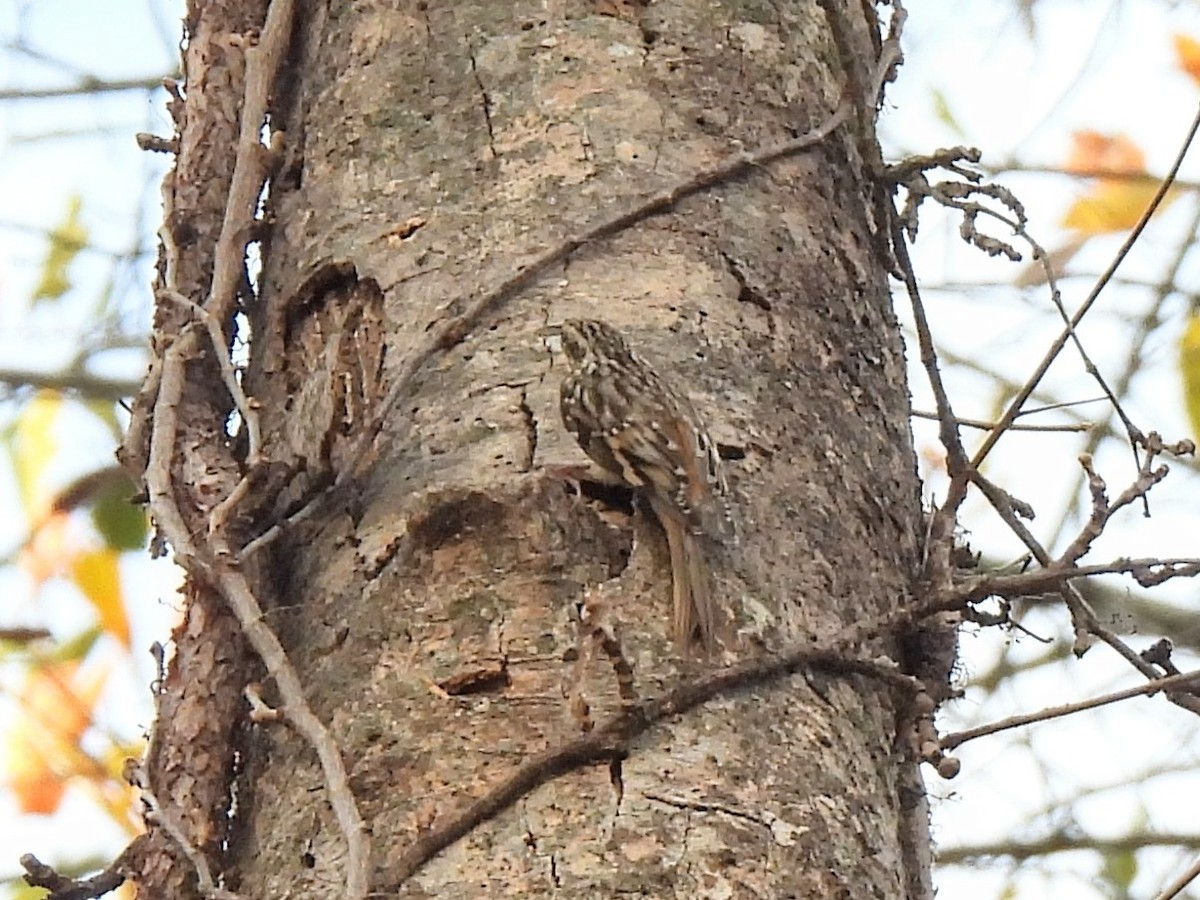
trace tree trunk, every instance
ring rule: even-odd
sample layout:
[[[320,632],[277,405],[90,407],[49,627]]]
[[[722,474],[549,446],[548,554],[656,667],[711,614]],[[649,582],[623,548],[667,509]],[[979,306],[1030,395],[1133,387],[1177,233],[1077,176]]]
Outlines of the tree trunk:
[[[809,670],[741,684],[654,721],[646,703],[727,666],[830,635],[905,604],[918,564],[919,506],[900,338],[889,304],[867,123],[844,125],[800,152],[699,185],[696,178],[742,153],[782,144],[821,126],[874,63],[877,22],[859,3],[623,2],[301,4],[272,104],[271,127],[284,133],[270,184],[258,296],[249,304],[248,390],[261,416],[262,447],[291,481],[243,525],[251,536],[316,497],[318,505],[246,564],[314,713],[334,734],[372,842],[376,890],[397,897],[920,897],[927,875],[912,844],[913,762],[896,733],[904,714],[881,679]],[[739,539],[708,554],[725,623],[719,650],[707,659],[680,654],[671,641],[671,567],[663,532],[644,501],[593,473],[558,417],[562,365],[545,327],[575,317],[609,322],[694,402],[724,457]],[[229,846],[206,850],[242,897],[343,897],[346,849],[312,745],[285,725],[259,722],[240,739]],[[380,409],[386,421],[368,459],[359,450]],[[457,821],[466,834],[442,849],[427,840]],[[892,641],[862,649],[862,658],[899,654]],[[637,710],[644,727],[613,729]]]

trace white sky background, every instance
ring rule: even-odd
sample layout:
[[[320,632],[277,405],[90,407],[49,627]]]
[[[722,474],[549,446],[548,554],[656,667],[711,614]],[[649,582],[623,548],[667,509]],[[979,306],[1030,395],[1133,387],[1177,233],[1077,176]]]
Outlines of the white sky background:
[[[983,148],[985,164],[1061,165],[1074,129],[1125,132],[1144,149],[1151,173],[1165,172],[1200,100],[1200,88],[1176,69],[1170,35],[1178,30],[1200,39],[1200,12],[1190,5],[1145,0],[1038,2],[1036,38],[1029,38],[1011,0],[910,0],[905,68],[891,90],[880,130],[889,159],[962,142]],[[114,263],[112,256],[151,246],[158,222],[156,178],[164,160],[137,151],[135,131],[170,132],[160,90],[152,103],[138,91],[70,101],[0,102],[0,366],[57,366],[91,338],[86,329],[106,284],[127,325],[140,331],[147,320],[151,259]],[[1063,827],[1114,838],[1142,822],[1165,832],[1199,834],[1195,723],[1161,700],[1144,700],[1105,711],[989,738],[962,747],[963,775],[949,784],[927,775],[937,797],[937,837],[947,845],[1036,838]],[[85,73],[109,79],[154,75],[172,68],[181,4],[143,0],[0,0],[0,43],[25,42]],[[935,334],[945,346],[1021,380],[1059,330],[1044,292],[1003,289],[928,293]],[[972,691],[944,717],[948,729],[1138,683],[1138,676],[1102,646],[1081,660],[1014,681],[985,703]],[[1120,555],[1200,555],[1200,479],[1187,466],[1173,465],[1173,476],[1152,495],[1152,520],[1131,512],[1091,559]],[[1076,480],[1080,436],[1006,436],[987,473],[1037,507],[1035,530],[1051,527]],[[58,861],[114,853],[121,843],[76,794],[53,819],[16,819],[11,802],[0,794],[0,877],[16,872],[20,852]],[[1188,299],[1174,296],[1164,307],[1170,322],[1153,337],[1127,406],[1137,424],[1173,440],[1186,435],[1175,349]],[[125,579],[140,595],[133,617],[137,673],[129,673],[127,695],[114,698],[107,719],[133,735],[146,723],[149,643],[166,635],[171,574],[131,559]],[[1050,883],[1033,871],[1012,877],[1008,868],[941,871],[940,898],[996,898],[1011,880],[1019,897],[1094,900],[1106,896],[1092,880],[1086,856],[1057,857],[1049,868],[1068,873]],[[80,193],[92,240],[109,253],[84,253],[71,271],[78,288],[55,310],[28,310],[25,301],[37,279],[46,244],[40,233],[60,220],[72,193]],[[914,259],[929,288],[947,282],[1010,281],[1016,271],[960,244],[956,222],[940,221],[928,205]],[[1131,325],[1148,303],[1148,291],[1110,286],[1081,333],[1102,370],[1124,358]],[[43,621],[71,634],[79,608],[66,590],[46,590],[34,605],[22,576],[0,569],[0,626]],[[1034,235],[1048,248],[1063,240],[1056,223],[1073,198],[1072,183],[1060,177],[1012,173],[999,178],[1025,202]],[[1178,242],[1197,200],[1186,196],[1151,226],[1121,274],[1154,279]],[[1042,645],[990,631],[963,637],[964,677],[987,669],[1005,651],[1013,661],[1040,655]],[[73,70],[0,51],[0,88],[70,84]],[[984,379],[950,367],[950,387],[959,415],[995,418],[996,390]],[[968,508],[972,546],[994,557],[1019,554],[982,503]],[[112,447],[93,427],[68,424],[77,454],[64,461],[64,477],[108,460]],[[1179,853],[1145,855],[1132,894],[1150,897],[1187,863]],[[1098,395],[1069,349],[1046,385],[1067,400]],[[1096,455],[1115,495],[1133,474],[1128,450],[1114,445]],[[1074,271],[1097,273],[1116,250],[1118,239],[1098,241],[1074,263]],[[1052,819],[1030,816],[1097,785],[1105,787]],[[6,515],[0,518],[0,554],[20,539],[23,525]],[[935,116],[934,91],[941,91],[964,134],[956,134]],[[1069,310],[1086,295],[1092,280],[1082,277],[1061,283]],[[1182,771],[1136,791],[1123,788],[1147,771],[1168,767]],[[1180,584],[1156,595],[1194,605],[1200,584]],[[1029,620],[1042,634],[1061,633],[1064,617],[1056,612]],[[139,369],[127,352],[110,356],[111,371],[124,376]],[[932,408],[920,372],[912,368],[916,407]],[[916,423],[918,449],[936,450],[933,427]],[[1200,292],[1200,267],[1189,259],[1180,282]],[[1182,178],[1200,181],[1199,149],[1185,164]],[[12,485],[0,475],[0,508],[13,508]],[[1105,407],[1095,403],[1085,413],[1100,419]],[[0,428],[13,411],[0,405]]]
[[[905,65],[880,126],[889,158],[961,143],[982,147],[985,165],[1062,166],[1075,129],[1126,133],[1143,148],[1151,173],[1166,172],[1200,101],[1200,89],[1175,67],[1172,32],[1200,37],[1196,7],[1150,2],[1038,2],[1037,39],[1030,41],[1012,2],[911,2]],[[1199,834],[1196,723],[1160,700],[1141,701],[991,737],[959,749],[964,774],[948,783],[926,775],[932,794],[947,798],[936,806],[936,837],[947,845],[1034,840],[1059,831],[1115,838],[1136,827],[1176,834]],[[926,291],[936,338],[962,357],[979,359],[1021,383],[1061,329],[1044,290]],[[976,690],[947,710],[941,725],[952,730],[1138,683],[1140,678],[1105,647],[1096,647],[1082,659],[1014,680],[985,702]],[[1058,520],[1068,492],[1076,488],[1081,437],[1012,434],[989,461],[988,476],[1034,505],[1040,517],[1031,527],[1040,536]],[[1152,496],[1152,520],[1130,511],[1087,559],[1096,562],[1119,555],[1196,556],[1200,545],[1200,484],[1193,469],[1174,463],[1172,476]],[[1159,429],[1170,441],[1188,435],[1175,354],[1189,298],[1174,295],[1164,304],[1165,326],[1152,336],[1126,408],[1142,430]],[[1007,885],[1020,897],[1095,898],[1109,896],[1094,879],[1096,858],[1064,853],[1048,867],[1065,875],[1049,880],[1036,871],[1014,873],[1006,862],[986,870],[943,869],[937,876],[942,898],[999,897]],[[1012,280],[1015,268],[989,259],[960,243],[956,222],[925,217],[914,259],[925,284]],[[1093,359],[1111,376],[1127,353],[1133,324],[1152,301],[1147,289],[1109,287],[1080,332]],[[1010,172],[996,179],[1014,190],[1029,211],[1031,233],[1048,249],[1064,241],[1057,223],[1076,194],[1069,179]],[[1151,224],[1120,275],[1155,280],[1181,240],[1197,201],[1188,196]],[[1027,637],[1010,643],[989,632],[963,637],[964,675],[989,670],[1003,652],[1011,665],[1040,656],[1045,648]],[[949,367],[951,394],[958,414],[990,420],[997,416],[997,389],[983,378]],[[1084,298],[1124,237],[1095,240],[1067,271],[1087,274],[1060,283],[1068,311]],[[969,504],[965,522],[973,547],[1000,559],[1022,553],[982,502]],[[1151,897],[1190,862],[1186,852],[1143,853],[1131,896]],[[1068,349],[1044,382],[1065,400],[1098,396],[1073,351]],[[1112,443],[1096,454],[1113,497],[1133,475],[1128,448]],[[1183,583],[1156,591],[1155,596],[1194,605],[1198,586]],[[1059,612],[1026,620],[1040,634],[1063,633],[1065,616]],[[922,373],[910,367],[916,408],[934,407]],[[933,92],[941,91],[963,135],[937,120]],[[1180,286],[1195,292],[1200,274],[1193,252],[1181,269]],[[936,435],[930,422],[914,424],[919,448],[936,451]],[[1124,787],[1148,772],[1181,770],[1135,791]],[[1200,166],[1200,149],[1186,161],[1180,177],[1196,181]],[[1104,417],[1104,403],[1082,408],[1090,417]],[[1083,799],[1049,816],[1043,813],[1083,794]],[[1139,650],[1157,637],[1129,640]],[[939,478],[931,478],[929,491],[937,498]]]

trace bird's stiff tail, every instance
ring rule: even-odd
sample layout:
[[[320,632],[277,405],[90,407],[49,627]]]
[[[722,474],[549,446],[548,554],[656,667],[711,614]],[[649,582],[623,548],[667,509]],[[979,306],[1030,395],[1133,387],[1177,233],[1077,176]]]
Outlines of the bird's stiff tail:
[[[679,649],[685,652],[691,649],[693,640],[698,640],[705,653],[711,653],[716,647],[717,618],[709,574],[700,541],[682,523],[669,517],[662,518],[671,558],[673,597],[673,636]]]

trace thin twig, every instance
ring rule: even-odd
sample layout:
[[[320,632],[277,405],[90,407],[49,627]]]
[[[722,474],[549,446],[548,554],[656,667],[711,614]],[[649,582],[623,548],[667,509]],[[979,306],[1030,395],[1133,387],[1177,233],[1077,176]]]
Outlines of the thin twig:
[[[994,485],[975,470],[971,478],[1005,523],[1023,543],[1044,571],[1007,577],[1016,580],[1050,575],[1058,584],[1042,588],[1059,590],[1070,613],[1075,634],[1075,653],[1083,653],[1094,639],[1107,644],[1132,666],[1149,679],[1159,678],[1160,672],[1133,650],[1112,631],[1103,625],[1077,587],[1069,580],[1088,574],[1091,567],[1072,566],[1066,571],[1057,568],[1048,552],[1019,519],[1009,495]],[[1170,699],[1180,706],[1200,715],[1200,698],[1177,694]],[[1171,577],[1182,577],[1200,573],[1200,567],[1194,571],[1187,567],[1170,567]],[[998,594],[1002,594],[1004,577],[993,582]],[[1031,583],[1014,581],[1013,586],[1021,591]],[[1160,561],[1143,561],[1148,568],[1158,565]],[[1130,562],[1125,570],[1135,572]],[[1140,583],[1145,584],[1144,576],[1137,576]],[[1116,571],[1115,565],[1107,571]]]
[[[1019,201],[1008,189],[996,184],[980,184],[981,176],[975,171],[966,169],[959,164],[960,157],[974,163],[978,158],[977,153],[961,147],[901,162],[890,169],[893,176],[908,189],[909,197],[904,216],[910,235],[916,232],[916,209],[926,196],[946,207],[962,213],[960,233],[967,242],[992,255],[1003,255],[1014,261],[1020,261],[1022,255],[1009,243],[981,233],[976,224],[980,215],[993,219],[1007,226],[1030,247],[1050,290],[1051,301],[1065,323],[1067,336],[1075,346],[1087,372],[1099,386],[1124,425],[1131,444],[1138,444],[1141,434],[1124,410],[1117,395],[1107,383],[1076,333],[1075,326],[1063,305],[1056,275],[1050,261],[1050,256],[1029,231],[1026,213]],[[934,166],[945,168],[960,175],[964,181],[947,181],[930,184],[923,171]],[[976,195],[992,198],[1010,211],[1009,215],[978,201]],[[976,469],[981,465],[983,456],[977,452],[971,463]],[[993,434],[1004,426],[1003,420],[992,429]]]
[[[1060,590],[1069,581],[1101,575],[1130,574],[1142,587],[1151,587],[1176,578],[1190,578],[1200,575],[1200,558],[1118,558],[1108,562],[1085,565],[1069,565],[1051,561],[1048,565],[1013,575],[991,575],[981,576],[961,585],[964,600],[975,601],[995,596],[1012,600],[1043,595]]]
[[[1156,896],[1152,900],[1172,900],[1180,894],[1189,884],[1200,876],[1200,858],[1197,858],[1181,875]]]
[[[176,341],[163,355],[162,378],[154,411],[150,455],[146,480],[156,521],[170,542],[181,565],[193,575],[200,575],[215,585],[237,619],[242,630],[276,684],[286,721],[315,748],[323,771],[328,797],[348,846],[347,897],[359,900],[367,895],[369,876],[369,848],[365,828],[349,785],[348,774],[335,739],[307,705],[302,683],[273,630],[267,625],[263,611],[243,570],[230,567],[224,560],[232,555],[221,534],[213,534],[208,548],[196,545],[175,502],[172,468],[178,408],[183,393],[184,363],[180,349],[184,342]]]
[[[88,78],[75,85],[45,88],[12,88],[0,89],[0,101],[42,100],[61,98],[74,98],[105,93],[132,91],[150,92],[162,87],[163,74],[137,78],[105,80],[97,78]]]
[[[86,398],[114,402],[135,395],[141,383],[125,379],[108,377],[90,372],[83,366],[73,369],[48,372],[9,368],[0,369],[0,385],[10,389],[30,387],[76,392]]]
[[[177,815],[171,810],[162,805],[146,780],[144,772],[138,771],[130,780],[140,791],[140,798],[149,811],[148,820],[157,823],[168,835],[194,868],[197,876],[197,888],[203,896],[211,898],[219,891],[211,873],[207,860],[200,849],[193,845]]]
[[[29,886],[44,888],[50,892],[43,900],[95,900],[116,890],[126,881],[125,871],[133,857],[140,852],[145,842],[145,834],[132,841],[115,860],[101,871],[84,879],[73,879],[61,874],[51,866],[43,863],[34,854],[23,854],[19,861],[26,872],[24,879]]]
[[[175,290],[163,289],[157,292],[159,297],[181,306],[196,315],[206,327],[226,388],[234,402],[247,430],[249,451],[246,464],[252,465],[258,460],[261,446],[259,425],[256,411],[243,389],[230,355],[228,343],[220,322],[209,309],[196,303]]]
[[[931,513],[925,547],[922,578],[932,590],[949,589],[953,578],[952,552],[958,511],[966,497],[970,466],[958,429],[958,421],[940,373],[937,354],[923,301],[908,252],[903,224],[893,208],[891,226],[893,252],[902,274],[913,313],[921,362],[935,399],[939,437],[947,455],[947,471],[950,477],[950,485],[944,502]]]
[[[1056,178],[1095,179],[1124,183],[1133,186],[1149,187],[1161,183],[1161,177],[1145,171],[1132,171],[1125,169],[1092,166],[1088,167],[1070,168],[1062,166],[1025,163],[1011,159],[998,163],[989,164],[984,167],[989,174],[996,175],[1012,172],[1049,175]],[[1177,179],[1173,184],[1177,189],[1188,190],[1200,190],[1200,182]]]
[[[1127,339],[1128,352],[1119,373],[1114,380],[1113,387],[1118,396],[1125,396],[1135,376],[1144,370],[1146,350],[1151,346],[1150,335],[1164,323],[1163,306],[1167,299],[1175,294],[1182,268],[1200,234],[1200,207],[1196,207],[1187,231],[1188,238],[1179,242],[1169,263],[1156,283],[1138,285],[1153,288],[1155,295],[1154,302],[1138,319]],[[1054,531],[1047,539],[1047,545],[1057,546],[1061,536],[1078,511],[1077,503],[1062,512]],[[1081,452],[1094,454],[1103,439],[1115,436],[1110,427],[1096,429],[1088,438]],[[1078,499],[1082,494],[1077,491],[1072,495]]]
[[[944,505],[933,513],[925,572],[926,583],[935,591],[945,582],[945,561],[953,542],[954,515],[971,483],[975,484],[1039,563],[1041,570],[993,580],[990,576],[972,583],[983,590],[966,597],[972,601],[988,596],[1010,597],[1053,591],[1060,593],[1071,615],[1077,654],[1097,639],[1107,644],[1150,681],[1148,685],[1104,698],[1020,717],[942,740],[940,747],[947,750],[971,737],[1050,718],[1140,694],[1153,693],[1178,681],[1162,678],[1153,660],[1134,651],[1102,624],[1072,580],[1100,572],[1128,571],[1141,582],[1200,574],[1198,560],[1120,560],[1102,567],[1077,565],[1117,511],[1140,498],[1144,504],[1149,490],[1166,476],[1166,466],[1153,467],[1153,459],[1165,449],[1158,435],[1143,435],[1122,408],[1118,394],[1108,384],[1080,341],[1076,329],[1161,203],[1200,124],[1199,110],[1174,166],[1116,258],[1072,317],[1066,313],[1047,254],[1027,232],[1024,211],[1010,194],[978,184],[978,175],[960,171],[965,183],[930,185],[923,173],[930,166],[917,160],[913,171],[892,170],[898,181],[908,186],[910,199],[896,225],[906,222],[910,234],[915,234],[916,210],[923,195],[963,212],[962,236],[988,253],[1018,258],[1014,248],[1002,241],[978,233],[974,220],[982,214],[1007,224],[1029,244],[1042,267],[1065,329],[996,423],[972,459],[963,461],[958,430],[965,423],[953,416],[948,398],[939,393],[941,382],[927,322],[910,272],[904,272],[914,309],[921,359],[934,392],[939,433],[946,450],[950,485]],[[1032,516],[1032,509],[984,478],[978,469],[1001,435],[1012,429],[1025,404],[1069,339],[1073,342],[1089,374],[1101,388],[1124,427],[1138,466],[1138,478],[1111,504],[1103,480],[1092,467],[1090,456],[1081,458],[1092,500],[1091,515],[1059,559],[1054,561],[1021,520]],[[1189,692],[1170,694],[1171,702],[1200,714],[1200,698]],[[1014,212],[1011,217],[975,201],[975,192],[994,198]],[[943,166],[969,154],[949,151],[929,161]],[[1188,452],[1181,442],[1174,452]],[[898,233],[894,243],[904,246]]]
[[[1009,430],[1032,432],[1086,432],[1095,427],[1094,423],[1086,422],[1038,425],[1032,424],[1013,424]],[[955,422],[959,426],[973,428],[981,430],[989,430],[995,427],[995,423],[990,421],[967,418],[957,417]],[[913,417],[936,421],[940,418],[936,412],[920,410],[912,410]]]
[[[1009,403],[997,426],[986,438],[975,454],[973,461],[977,467],[1016,418],[1017,413],[1038,385],[1066,343],[1074,335],[1074,330],[1086,315],[1125,258],[1153,215],[1157,210],[1172,184],[1200,126],[1200,106],[1171,166],[1154,197],[1112,261],[1038,364],[1033,373]]]
[[[1091,851],[1103,858],[1111,858],[1147,848],[1178,847],[1192,849],[1200,845],[1200,834],[1135,833],[1111,840],[1080,834],[1077,827],[1062,829],[1040,838],[1026,841],[1007,841],[971,846],[950,846],[939,848],[938,863],[963,865],[985,858],[1007,857],[1017,861],[1036,859],[1043,860],[1051,854],[1065,852]]]
[[[940,745],[943,750],[951,750],[966,742],[980,737],[1042,721],[1063,717],[1087,710],[1122,701],[1133,697],[1150,695],[1163,691],[1193,687],[1200,683],[1200,670],[1164,678],[1154,679],[1138,686],[1106,694],[1083,701],[1045,708],[1037,712],[1014,716],[995,722],[941,737]]]

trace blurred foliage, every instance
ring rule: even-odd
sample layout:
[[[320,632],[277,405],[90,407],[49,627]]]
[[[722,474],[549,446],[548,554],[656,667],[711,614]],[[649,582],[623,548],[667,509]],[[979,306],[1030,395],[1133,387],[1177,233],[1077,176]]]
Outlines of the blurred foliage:
[[[88,232],[81,220],[83,201],[79,195],[71,195],[65,218],[48,234],[48,250],[40,279],[31,297],[34,302],[59,299],[72,287],[69,273],[71,264],[88,243]]]

